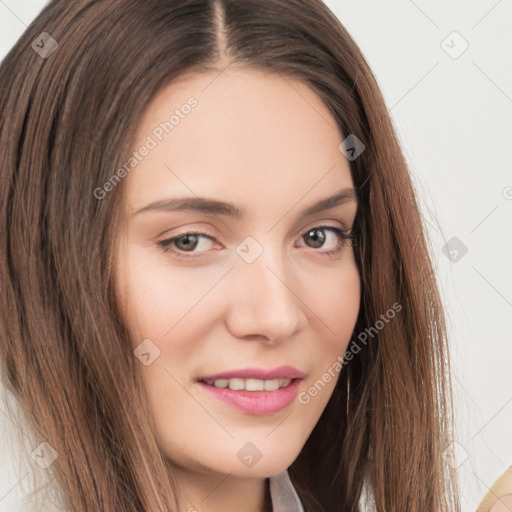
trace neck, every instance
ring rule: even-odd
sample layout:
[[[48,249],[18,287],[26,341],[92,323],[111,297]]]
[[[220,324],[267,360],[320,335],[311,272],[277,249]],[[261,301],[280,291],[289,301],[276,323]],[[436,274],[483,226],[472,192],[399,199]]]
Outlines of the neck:
[[[181,467],[173,466],[172,473],[178,485],[180,497],[180,512],[241,512],[273,512],[268,479],[263,478],[245,478],[216,473],[206,473],[191,471]]]

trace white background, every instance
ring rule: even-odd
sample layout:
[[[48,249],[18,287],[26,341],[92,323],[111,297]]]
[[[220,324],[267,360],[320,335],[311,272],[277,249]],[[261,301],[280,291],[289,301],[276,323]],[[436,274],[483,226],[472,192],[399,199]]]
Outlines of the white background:
[[[512,463],[512,274],[509,267],[512,257],[512,0],[455,1],[395,0],[326,0],[328,4],[360,46],[376,76],[389,108],[416,184],[432,243],[432,254],[436,264],[448,315],[455,392],[458,445],[455,450],[461,486],[463,512],[473,512],[491,485]],[[4,56],[45,4],[43,0],[0,0],[0,59]],[[441,250],[454,236],[468,248],[465,255],[457,248],[456,261],[451,261]],[[17,482],[3,474],[0,466],[0,502]],[[459,56],[465,42],[470,46]]]

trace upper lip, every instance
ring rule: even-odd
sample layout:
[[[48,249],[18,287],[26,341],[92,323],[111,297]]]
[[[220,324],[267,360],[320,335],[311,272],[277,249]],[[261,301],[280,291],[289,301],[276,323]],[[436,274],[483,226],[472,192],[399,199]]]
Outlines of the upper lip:
[[[197,379],[200,381],[208,381],[222,379],[240,378],[243,379],[257,379],[264,380],[304,378],[305,373],[293,366],[286,365],[278,367],[272,369],[254,368],[239,369],[200,377]]]

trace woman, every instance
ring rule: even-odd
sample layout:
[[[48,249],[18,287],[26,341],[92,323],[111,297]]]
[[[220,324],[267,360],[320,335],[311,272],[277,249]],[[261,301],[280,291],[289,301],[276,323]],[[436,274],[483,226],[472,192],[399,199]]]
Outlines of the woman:
[[[7,56],[0,69],[1,101],[1,344],[4,382],[20,403],[41,444],[35,454],[59,483],[65,510],[102,511],[358,511],[368,490],[377,511],[458,511],[455,475],[443,456],[452,439],[450,380],[443,314],[413,188],[381,94],[362,53],[334,15],[318,0],[65,1],[54,0],[45,8]]]

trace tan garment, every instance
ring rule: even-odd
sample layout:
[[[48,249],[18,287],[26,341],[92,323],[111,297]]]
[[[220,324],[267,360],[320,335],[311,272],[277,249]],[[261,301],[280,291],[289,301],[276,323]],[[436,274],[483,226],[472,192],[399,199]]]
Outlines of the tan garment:
[[[477,508],[476,512],[508,512],[512,511],[512,466],[510,466],[495,482],[489,490]]]

